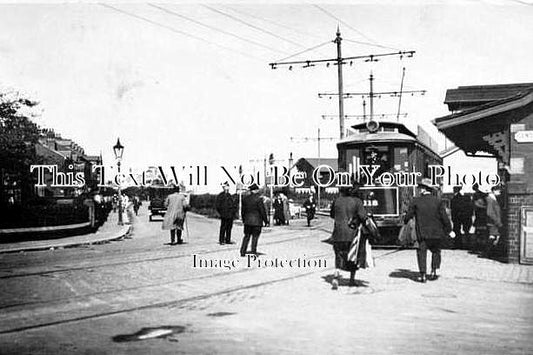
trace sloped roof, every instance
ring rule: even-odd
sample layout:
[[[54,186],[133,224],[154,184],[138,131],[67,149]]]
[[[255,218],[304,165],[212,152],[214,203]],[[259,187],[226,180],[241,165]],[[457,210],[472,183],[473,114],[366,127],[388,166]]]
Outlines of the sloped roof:
[[[36,143],[38,144],[35,144],[35,150],[37,155],[43,157],[44,157],[47,162],[50,162],[50,160],[55,163],[60,163],[66,160],[67,157],[60,152],[54,150],[49,148],[49,147],[40,143]]]
[[[444,102],[452,110],[462,104],[479,105],[486,103],[511,97],[525,91],[530,91],[533,87],[533,83],[518,83],[516,84],[484,85],[468,86],[460,86],[455,89],[451,89],[447,90]]]
[[[355,132],[337,142],[337,146],[342,144],[355,142],[360,143],[370,143],[386,141],[406,141],[410,142],[416,140],[416,135],[403,124],[398,122],[379,122],[379,130],[373,133],[369,132],[365,125],[368,123],[362,123],[354,125],[351,127]]]
[[[338,162],[336,158],[299,158],[294,164],[291,168],[291,169],[298,164],[301,160],[305,160],[306,161],[314,168],[315,168],[320,165],[327,165],[337,172],[338,168]]]
[[[434,119],[433,122],[439,130],[453,126],[477,120],[487,116],[521,107],[530,103],[533,102],[533,87],[530,90],[518,93],[510,97],[494,101],[481,105],[456,113]]]
[[[366,132],[364,133],[355,133],[349,136],[344,138],[337,143],[338,145],[341,144],[353,142],[359,142],[357,143],[365,142],[369,143],[385,141],[385,142],[396,141],[407,141],[411,142],[416,140],[413,136],[402,133],[394,132],[380,132],[372,133]]]

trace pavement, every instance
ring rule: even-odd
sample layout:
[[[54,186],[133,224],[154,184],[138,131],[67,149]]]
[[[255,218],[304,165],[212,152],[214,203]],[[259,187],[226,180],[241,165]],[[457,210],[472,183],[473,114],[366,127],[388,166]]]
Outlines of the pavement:
[[[118,225],[118,213],[110,212],[108,218],[104,224],[98,228],[97,232],[62,238],[30,241],[25,241],[10,243],[0,243],[0,253],[10,253],[17,252],[34,251],[52,249],[58,249],[91,244],[103,243],[122,238],[128,235],[132,227],[131,224]]]
[[[414,250],[374,250],[376,268],[357,271],[356,279],[358,287],[348,287],[348,274],[344,274],[338,290],[331,290],[331,281],[334,270],[332,247],[323,242],[332,223],[328,217],[315,220],[311,228],[306,227],[304,219],[291,221],[291,225],[265,228],[259,242],[260,264],[253,260],[248,268],[247,258],[239,258],[239,244],[218,246],[218,221],[190,214],[184,245],[169,246],[168,231],[162,231],[160,222],[148,222],[147,211],[143,208],[134,220],[130,237],[104,244],[22,253],[0,254],[0,354],[240,354],[336,354],[353,353],[376,354],[532,354],[533,347],[533,267],[524,265],[505,264],[462,251],[444,249],[440,279],[423,284],[416,282],[416,259]],[[300,267],[272,266],[273,260],[298,259],[321,261],[321,265]],[[242,226],[234,226],[233,236],[236,242],[241,240]],[[212,263],[207,266],[194,266],[195,256]],[[225,260],[241,263],[234,268],[221,266]]]

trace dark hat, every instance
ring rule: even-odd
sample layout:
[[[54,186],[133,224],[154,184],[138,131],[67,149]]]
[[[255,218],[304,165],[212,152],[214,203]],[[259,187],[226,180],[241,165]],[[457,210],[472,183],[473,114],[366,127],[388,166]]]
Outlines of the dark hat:
[[[259,186],[255,183],[253,183],[253,184],[249,186],[249,189],[250,191],[259,190]]]
[[[221,186],[225,186],[229,187],[230,186],[228,182],[229,181],[225,181],[225,182],[221,184]]]
[[[431,190],[435,190],[435,186],[432,185],[432,183],[431,179],[427,178],[422,178],[418,184],[419,187],[422,187]]]
[[[354,180],[351,187],[351,192],[352,194],[356,194],[359,190],[359,189],[365,185],[360,182],[361,181]]]
[[[352,191],[351,187],[347,186],[342,186],[340,187],[339,188],[339,193],[342,195],[346,195],[344,196],[350,195],[351,191]]]

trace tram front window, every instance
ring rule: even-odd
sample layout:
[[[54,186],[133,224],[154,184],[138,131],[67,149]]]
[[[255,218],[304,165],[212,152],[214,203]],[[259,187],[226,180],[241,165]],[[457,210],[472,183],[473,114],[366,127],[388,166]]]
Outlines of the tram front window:
[[[375,176],[377,176],[383,173],[391,170],[391,160],[389,147],[385,146],[370,146],[363,149],[363,164],[371,166],[379,166]]]
[[[408,170],[409,166],[409,161],[408,148],[406,147],[395,147],[394,150],[394,169],[395,171]]]

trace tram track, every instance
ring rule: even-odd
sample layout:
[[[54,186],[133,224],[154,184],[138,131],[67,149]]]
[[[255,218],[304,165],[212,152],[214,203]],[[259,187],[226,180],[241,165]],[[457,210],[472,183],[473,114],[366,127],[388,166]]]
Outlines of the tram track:
[[[245,285],[232,287],[222,290],[195,296],[187,297],[180,299],[153,303],[111,311],[98,313],[89,315],[54,321],[45,322],[38,324],[23,326],[5,330],[0,330],[0,334],[10,334],[35,329],[73,323],[107,317],[122,314],[151,309],[169,307],[175,307],[189,302],[207,299],[213,297],[219,296],[241,291],[292,280],[328,270],[332,270],[334,267],[329,267],[289,276],[261,282]],[[324,253],[319,256],[318,254],[316,257],[330,255],[330,253]],[[254,270],[249,268],[248,272]],[[234,274],[238,272],[231,272]],[[242,272],[247,272],[243,270]]]
[[[194,296],[186,297],[179,299],[157,302],[121,309],[65,319],[45,322],[2,330],[0,330],[0,334],[7,334],[48,327],[96,319],[150,309],[169,307],[176,307],[189,302],[196,301],[269,285],[292,280],[334,269],[334,265],[330,267],[315,269],[310,271],[245,285],[236,286],[225,289]],[[42,306],[44,307],[71,301],[81,301],[85,299],[91,299],[102,295],[106,296],[119,293],[150,288],[168,286],[174,284],[211,278],[223,277],[252,272],[257,268],[244,268],[207,275],[203,275],[158,283],[145,285],[129,288],[100,292],[45,301],[30,302],[6,306],[0,308],[3,311],[18,307],[31,306]],[[309,258],[319,258],[331,255],[331,252],[308,255]],[[375,257],[377,259],[387,256],[397,251],[382,254]]]
[[[12,328],[0,329],[0,334],[7,334],[21,332],[28,330],[79,322],[150,309],[179,306],[186,303],[278,283],[288,281],[333,269],[332,266],[275,278],[274,279],[236,286],[183,298],[144,303],[143,298],[132,298],[131,305],[121,308],[120,300],[129,294],[134,295],[138,291],[161,288],[172,287],[200,280],[222,278],[240,274],[248,274],[257,268],[250,268],[237,269],[157,282],[102,291],[91,292],[84,294],[45,300],[30,301],[10,304],[0,307],[1,313],[15,315],[19,312],[34,312],[30,309],[45,311],[45,313],[41,313],[42,320],[32,324],[31,320],[23,321],[14,323]],[[159,257],[143,257],[146,252],[134,253],[132,259],[100,263],[96,260],[92,264],[80,266],[65,267],[42,271],[0,276],[0,279],[9,279],[36,276],[53,276],[62,273],[112,267],[142,263],[146,263],[190,257],[194,253],[203,255],[231,251],[238,248],[220,248],[220,246],[206,250],[197,250],[203,246],[213,244],[210,242],[195,244],[193,248],[176,255],[167,255]],[[264,246],[281,244],[309,238],[317,237],[317,233],[284,238],[296,231],[305,231],[322,232],[329,235],[332,231],[320,225],[309,228],[290,229],[274,235],[277,240],[262,242]],[[69,304],[73,305],[79,303],[93,306],[86,308],[81,308],[77,313],[82,315],[64,319],[57,319],[64,312],[59,308],[53,312],[54,307],[59,307]],[[104,302],[110,309],[99,312],[97,307],[91,314],[91,307],[95,307],[100,302]],[[319,258],[331,255],[331,252],[307,255],[308,258]],[[390,252],[375,257],[377,259],[392,253]],[[136,301],[141,304],[135,305]]]
[[[69,273],[75,271],[90,270],[98,268],[114,267],[118,265],[130,265],[134,263],[154,262],[156,261],[178,259],[189,257],[194,253],[203,255],[235,250],[235,248],[227,248],[225,249],[218,248],[209,250],[191,250],[190,253],[183,253],[179,255],[175,255],[156,258],[152,258],[135,260],[126,260],[119,262],[68,268],[48,270],[45,271],[1,276],[0,279],[10,279],[36,276],[51,277],[55,277],[54,275],[60,273]],[[173,279],[168,281],[118,289],[90,293],[66,297],[57,298],[50,300],[22,302],[0,306],[0,310],[7,310],[19,307],[43,305],[48,304],[92,297],[104,294],[110,294],[127,291],[133,291],[145,288],[154,287],[159,287],[184,282],[227,275],[231,272],[217,272],[217,273],[179,279]],[[308,238],[311,236],[307,235],[262,243],[264,245],[274,245]],[[283,233],[276,236],[281,238],[288,233]],[[248,268],[236,271],[241,272],[251,269]],[[210,245],[213,243],[201,243]],[[58,277],[57,280],[62,280]]]
[[[100,264],[94,264],[83,266],[77,266],[34,272],[15,274],[0,275],[0,279],[8,279],[35,276],[44,276],[59,273],[65,273],[73,271],[89,270],[97,268],[101,268],[110,267],[133,264],[148,262],[155,262],[165,260],[179,259],[191,256],[191,253],[181,253],[177,255],[169,255],[152,258],[143,258],[131,260],[123,260],[115,262],[111,262]],[[264,242],[263,245],[270,245],[288,242],[301,239],[309,238],[309,235],[305,235],[281,240]],[[196,251],[197,253],[210,254],[225,251],[234,250],[234,248],[219,248],[213,249]],[[195,244],[195,246],[199,246],[212,245],[212,242]],[[332,232],[317,228],[305,229],[308,230],[317,230],[331,233]],[[134,255],[150,253],[143,250],[143,252],[132,254]],[[289,233],[284,233],[274,236],[276,237],[281,237]],[[0,272],[9,272],[12,270],[0,269]],[[133,256],[130,253],[128,257]],[[287,230],[291,232],[295,230]]]
[[[173,279],[168,281],[132,287],[128,287],[112,290],[95,292],[67,297],[56,298],[52,300],[25,302],[0,306],[0,310],[7,310],[18,307],[42,305],[65,302],[66,301],[80,300],[87,298],[103,295],[118,293],[122,292],[139,290],[147,288],[167,286],[180,283],[205,279],[220,277],[249,272],[254,270],[254,268],[243,268],[241,269],[237,269],[233,271],[225,271],[190,277],[179,279]],[[322,253],[317,255],[306,255],[306,257],[311,259],[324,257],[332,254],[330,253]]]

